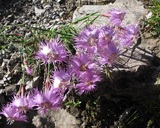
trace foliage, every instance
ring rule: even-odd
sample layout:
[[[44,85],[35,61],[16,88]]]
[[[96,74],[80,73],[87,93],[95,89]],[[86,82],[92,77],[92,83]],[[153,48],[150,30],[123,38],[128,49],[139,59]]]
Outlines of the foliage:
[[[150,15],[151,13],[151,17],[148,17],[150,18],[144,21],[147,25],[147,30],[151,32],[149,33],[153,34],[151,35],[155,37],[159,36],[160,32],[160,2],[157,0],[153,0],[153,6],[152,6],[148,9],[151,11]]]

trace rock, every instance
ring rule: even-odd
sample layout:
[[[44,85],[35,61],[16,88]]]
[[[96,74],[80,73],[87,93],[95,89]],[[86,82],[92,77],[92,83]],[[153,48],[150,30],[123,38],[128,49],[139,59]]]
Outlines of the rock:
[[[2,69],[6,69],[7,67],[7,65],[9,61],[8,59],[3,59],[3,61],[1,67]]]
[[[0,95],[4,93],[4,89],[0,89]]]
[[[41,0],[41,3],[49,3],[53,0]]]
[[[51,111],[46,114],[47,115],[42,116],[38,115],[33,118],[32,122],[36,127],[41,128],[79,128],[80,126],[79,122],[75,117],[71,115],[63,109],[58,109],[60,110]]]
[[[36,3],[40,0],[32,0],[34,4],[35,3]]]
[[[4,84],[4,80],[0,80],[0,86]]]
[[[85,5],[80,8],[79,8],[74,12],[73,16],[72,21],[76,21],[78,19],[90,14],[97,12],[101,15],[113,9],[117,9],[121,10],[126,11],[126,15],[123,24],[124,22],[124,25],[128,24],[132,24],[139,23],[140,20],[146,15],[148,11],[145,9],[144,8],[142,3],[136,0],[130,0],[132,1],[124,0],[116,0],[116,2],[108,4],[109,5]],[[106,25],[107,23],[107,18],[103,16],[101,16],[93,22],[95,23],[93,24],[98,25]],[[84,27],[85,24],[81,25],[83,22],[83,21],[76,24],[76,27]],[[93,15],[91,19],[95,17]]]
[[[45,5],[44,8],[46,10],[52,7],[49,5]]]
[[[62,3],[66,0],[56,0],[56,2],[61,4]]]
[[[63,11],[59,13],[60,18],[61,17],[66,13]]]
[[[14,19],[14,15],[8,15],[7,20],[12,22]]]
[[[45,12],[45,9],[38,9],[36,6],[34,7],[36,16],[39,16]]]
[[[138,46],[134,48],[136,49],[132,48],[123,54],[117,59],[116,64],[119,67],[118,70],[124,70],[137,71],[139,67],[143,65],[143,66],[150,65],[153,59],[153,56],[151,52],[141,47],[143,46],[141,45]],[[117,68],[114,69],[117,70]]]
[[[38,87],[38,85],[40,81],[40,77],[38,76],[36,77],[34,77],[32,81],[28,81],[26,84],[26,87],[25,88],[27,91],[33,89],[33,87]],[[18,81],[18,83],[19,83],[19,82]]]
[[[16,93],[17,89],[18,88],[14,85],[9,85],[11,86],[6,86],[4,90],[7,96],[12,95],[15,93]]]

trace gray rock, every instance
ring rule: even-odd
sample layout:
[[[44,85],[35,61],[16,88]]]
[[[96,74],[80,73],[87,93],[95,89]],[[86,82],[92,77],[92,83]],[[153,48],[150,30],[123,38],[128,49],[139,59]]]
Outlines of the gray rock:
[[[60,18],[61,17],[66,13],[63,11],[59,13]]]
[[[123,23],[124,25],[128,24],[132,24],[139,23],[140,20],[146,15],[148,11],[145,9],[144,8],[142,3],[136,0],[130,0],[132,1],[124,0],[117,0],[116,2],[108,4],[109,5],[85,5],[80,8],[79,8],[75,11],[73,15],[73,19],[72,20],[74,21],[87,15],[96,12],[101,15],[113,9],[117,9],[121,10],[126,11],[126,15]],[[93,24],[98,25],[106,25],[107,23],[107,18],[103,16],[101,16],[93,22],[95,23]],[[80,27],[84,27],[85,24],[81,26],[82,22],[80,22],[75,26]],[[95,17],[96,16],[92,16],[91,19]]]
[[[52,0],[41,0],[41,3],[48,3],[52,2]]]
[[[56,0],[57,3],[60,3],[64,1],[65,0]]]
[[[3,59],[3,61],[1,67],[2,69],[6,69],[7,67],[7,65],[9,61],[9,59]]]
[[[10,81],[12,77],[10,76],[8,75],[10,74],[6,74],[5,76],[4,74],[3,81],[6,82]]]
[[[45,11],[45,9],[38,9],[36,6],[34,7],[36,16],[38,16],[42,15]]]
[[[50,6],[52,5],[45,5],[44,8],[46,10],[52,7]]]
[[[4,93],[4,89],[0,89],[0,95]]]
[[[116,60],[116,65],[117,65],[122,68],[118,68],[119,71],[120,70],[124,70],[137,71],[139,67],[143,65],[143,66],[150,65],[153,59],[153,55],[152,54],[148,49],[144,49],[142,46],[142,44],[140,45],[135,47],[135,49],[133,48],[130,49],[126,52],[118,57],[117,62]],[[117,68],[115,69],[116,71],[117,69]]]
[[[16,93],[17,89],[15,85],[9,85],[11,86],[6,86],[4,90],[4,91],[6,94],[7,95],[14,95],[12,94]]]
[[[31,37],[32,35],[32,33],[31,32],[27,32],[25,35],[25,39],[27,39]]]
[[[26,84],[26,85],[25,89],[28,91],[32,89],[34,88],[32,87],[37,87],[40,81],[40,77],[38,76],[36,77],[34,77],[32,81],[28,81]]]
[[[32,0],[34,4],[35,3],[36,3],[40,0]]]
[[[45,115],[43,116],[38,115],[33,118],[32,122],[36,127],[41,128],[79,128],[80,123],[75,117],[71,115],[63,109],[58,109],[60,110],[50,111]]]
[[[4,84],[4,80],[0,80],[0,86]]]
[[[12,22],[14,19],[14,15],[8,15],[7,20]]]

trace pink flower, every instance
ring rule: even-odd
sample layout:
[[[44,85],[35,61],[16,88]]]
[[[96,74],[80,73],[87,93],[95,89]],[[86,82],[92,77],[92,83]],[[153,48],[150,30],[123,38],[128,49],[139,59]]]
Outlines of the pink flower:
[[[118,10],[119,9],[115,9],[107,13],[110,17],[109,16],[110,23],[111,21],[112,26],[120,26],[123,20],[126,13],[126,12]]]
[[[51,40],[50,41],[45,43],[41,43],[40,48],[39,46],[39,51],[37,52],[36,59],[40,59],[41,60],[45,63],[50,63],[61,62],[66,61],[67,56],[67,52],[64,46],[59,40],[60,39],[57,39],[53,40],[55,39]]]
[[[115,61],[117,57],[117,56],[119,53],[119,51],[117,47],[113,42],[109,42],[108,45],[104,46],[106,47],[100,48],[99,49],[98,53],[97,53],[99,57],[98,56],[98,60],[100,64],[100,65],[104,66],[102,65],[109,64],[111,66]]]
[[[14,100],[13,98],[11,105],[15,107],[20,110],[20,111],[25,112],[33,107],[32,104],[32,98],[29,94],[28,96],[14,96]]]
[[[97,47],[96,47],[98,42],[100,30],[94,27],[89,26],[89,27],[85,29],[76,36],[78,37],[75,37],[76,46],[75,47],[79,54],[80,53],[88,52],[91,53],[95,53],[97,49]]]
[[[27,119],[26,115],[23,115],[21,111],[20,112],[18,108],[17,110],[17,107],[10,105],[12,104],[8,104],[4,107],[3,108],[1,113],[0,111],[0,114],[3,114],[7,119],[9,123],[11,123],[15,121],[26,121],[24,122],[28,121],[25,119]]]
[[[134,24],[131,24],[124,27],[124,28],[128,33],[129,34],[135,35],[135,36],[139,34],[138,28],[138,24],[132,25]]]
[[[94,90],[96,86],[96,83],[100,81],[101,79],[99,75],[94,73],[90,71],[83,73],[79,79],[79,83],[75,85],[77,86],[74,88],[78,89],[78,92],[80,95],[84,93],[84,92],[87,93]]]
[[[95,61],[92,60],[92,56],[90,56],[86,54],[80,54],[76,56],[72,59],[72,60],[71,64],[74,75],[75,74],[78,76],[87,71],[90,70],[96,71],[96,69],[97,65]]]
[[[55,93],[58,92],[51,89],[49,90],[47,90],[40,92],[37,90],[36,89],[35,94],[33,98],[34,106],[38,108],[35,108],[38,110],[40,114],[45,114],[43,113],[47,112],[47,110],[51,109],[55,109],[59,107],[62,100],[62,96]]]
[[[102,48],[106,45],[108,45],[108,43],[112,41],[115,34],[114,31],[114,29],[110,27],[106,26],[102,27],[102,28],[99,35],[99,40],[98,45],[99,49],[101,46]]]
[[[71,77],[71,73],[72,72],[63,70],[59,70],[57,71],[53,71],[51,77],[51,78],[53,82],[52,81],[53,85],[52,88],[58,88],[65,89],[69,88],[70,84]]]
[[[137,38],[139,33],[138,32],[138,26],[136,25],[129,25],[125,27],[118,32],[117,33],[116,37],[118,41],[117,41],[119,44],[121,48],[128,48],[134,43],[134,39],[136,39]]]

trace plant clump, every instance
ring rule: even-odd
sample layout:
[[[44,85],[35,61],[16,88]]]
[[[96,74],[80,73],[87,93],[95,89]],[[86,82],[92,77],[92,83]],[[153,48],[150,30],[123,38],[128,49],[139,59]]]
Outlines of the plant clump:
[[[126,26],[123,25],[123,20],[126,12],[115,9],[111,11],[104,14],[104,16],[109,17],[110,25],[101,26],[101,27],[94,26],[90,24],[80,31],[75,32],[78,34],[71,36],[69,35],[70,33],[65,34],[61,36],[58,33],[57,37],[46,39],[37,44],[37,50],[34,55],[34,59],[39,62],[47,68],[46,79],[42,90],[34,89],[26,93],[24,80],[22,83],[19,93],[17,93],[11,101],[11,102],[4,106],[1,113],[7,118],[12,121],[27,121],[26,112],[31,109],[38,110],[39,114],[44,114],[50,109],[56,109],[63,106],[63,104],[66,100],[66,95],[73,91],[79,95],[87,94],[93,92],[97,87],[97,83],[101,82],[105,73],[106,68],[112,68],[117,60],[117,59],[125,49],[127,49],[134,45],[134,41],[138,38],[138,24],[130,24]],[[26,72],[30,75],[32,75],[32,69],[28,65],[26,59],[24,59],[24,65]],[[66,46],[66,39],[67,35],[71,40]]]

